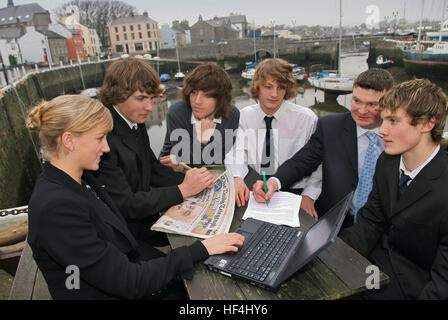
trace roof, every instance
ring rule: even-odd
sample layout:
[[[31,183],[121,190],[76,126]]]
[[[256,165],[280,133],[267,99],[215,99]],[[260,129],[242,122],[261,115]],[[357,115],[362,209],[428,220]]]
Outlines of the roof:
[[[38,29],[40,30],[35,30],[41,33],[51,39],[56,38],[60,38],[65,39],[65,37],[55,32],[45,29]]]
[[[14,6],[0,9],[0,25],[7,25],[16,24],[16,19],[19,18],[20,22],[28,22],[32,20],[34,14],[40,13],[44,13],[49,14],[49,11],[43,8],[37,3],[30,3],[30,4]]]
[[[247,22],[246,17],[245,15],[231,15],[227,18],[229,18],[232,24],[241,23],[245,23]]]
[[[209,20],[204,21],[214,27],[219,27],[227,24],[228,17],[224,17],[222,18],[216,18]]]
[[[129,24],[142,22],[144,23],[149,22],[154,23],[158,23],[158,22],[148,17],[141,15],[133,15],[135,16],[130,16],[122,17],[118,18],[111,23],[111,26],[118,25]]]

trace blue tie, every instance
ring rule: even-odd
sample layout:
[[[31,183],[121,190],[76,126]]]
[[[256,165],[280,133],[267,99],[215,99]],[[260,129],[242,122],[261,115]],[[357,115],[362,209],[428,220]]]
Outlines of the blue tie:
[[[357,213],[362,206],[366,203],[367,199],[372,187],[373,181],[373,176],[375,171],[375,167],[377,158],[377,154],[376,143],[377,135],[372,132],[367,132],[366,135],[369,140],[369,144],[365,156],[363,164],[362,169],[360,180],[358,186],[358,192],[357,196],[355,209],[354,214],[354,221],[356,222]]]

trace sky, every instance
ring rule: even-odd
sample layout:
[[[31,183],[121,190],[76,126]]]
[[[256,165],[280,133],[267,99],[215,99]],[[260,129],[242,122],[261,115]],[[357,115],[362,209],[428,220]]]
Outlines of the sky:
[[[333,0],[206,0],[121,0],[135,7],[140,15],[147,10],[149,17],[157,21],[160,26],[166,23],[170,24],[174,20],[182,20],[187,19],[192,26],[197,21],[200,14],[205,21],[216,16],[220,17],[227,16],[231,13],[236,13],[245,15],[248,22],[258,25],[284,24],[292,26],[297,25],[316,25],[339,26],[339,0]],[[390,22],[397,13],[399,19],[404,16],[409,21],[419,21],[421,12],[422,0],[342,0],[342,22],[344,26],[350,25],[373,24],[378,20],[385,20],[386,16]],[[443,5],[445,0],[424,0],[423,18],[442,19]],[[37,2],[44,8],[50,11],[70,1],[64,0],[13,0],[15,5]],[[0,0],[0,7],[6,6],[8,0]],[[445,13],[445,20],[448,19],[448,13]]]

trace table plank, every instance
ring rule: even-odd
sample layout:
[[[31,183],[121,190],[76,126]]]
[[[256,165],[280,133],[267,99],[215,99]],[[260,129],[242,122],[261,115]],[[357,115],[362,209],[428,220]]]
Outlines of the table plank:
[[[32,256],[32,251],[30,247],[26,241],[15,276],[13,284],[11,288],[9,300],[30,300],[34,289],[34,285],[37,272],[37,266]]]

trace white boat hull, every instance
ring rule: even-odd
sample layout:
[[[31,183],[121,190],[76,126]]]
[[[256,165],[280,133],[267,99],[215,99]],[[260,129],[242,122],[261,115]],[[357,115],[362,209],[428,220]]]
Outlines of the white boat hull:
[[[317,88],[330,91],[347,92],[351,92],[353,89],[353,81],[339,81],[335,79],[318,79],[308,78],[309,81],[311,85]]]

